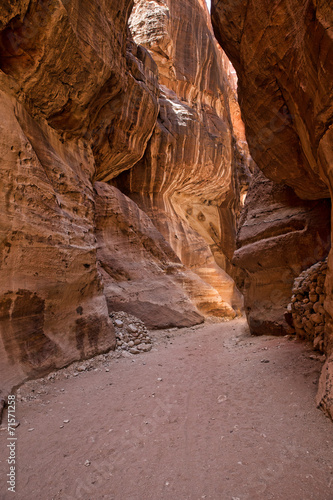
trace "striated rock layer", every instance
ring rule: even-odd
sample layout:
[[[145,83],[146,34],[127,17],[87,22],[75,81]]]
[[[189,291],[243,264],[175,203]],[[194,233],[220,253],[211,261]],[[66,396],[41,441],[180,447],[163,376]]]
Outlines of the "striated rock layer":
[[[96,233],[98,245],[98,252],[97,256],[104,285],[104,290],[110,311],[124,311],[135,314],[150,328],[184,327],[203,322],[203,318],[198,312],[182,289],[183,276],[187,271],[171,248],[153,224],[149,217],[131,200],[114,187],[98,181],[95,185],[96,195]]]
[[[327,0],[313,1],[287,0],[267,2],[263,0],[252,2],[245,0],[212,0],[212,19],[216,36],[237,70],[239,81],[239,100],[251,154],[259,167],[270,180],[292,187],[300,198],[312,200],[332,197],[333,124],[333,9]],[[333,310],[332,289],[333,277],[331,252],[328,261],[328,270],[326,280],[326,325],[325,342],[327,355],[333,357]],[[322,403],[332,417],[332,389],[333,383],[331,365],[328,361],[321,382],[320,396]],[[325,211],[322,220],[327,220]],[[313,255],[310,248],[309,259]]]
[[[201,0],[188,0],[180,5],[174,0],[136,3],[130,25],[135,41],[128,29],[128,21],[134,4],[132,0],[113,1],[3,0],[0,14],[0,173],[2,186],[0,198],[0,380],[0,398],[24,379],[113,348],[116,335],[108,314],[121,310],[138,317],[153,328],[199,324],[207,313],[233,318],[242,302],[234,282],[216,263],[226,266],[234,248],[235,214],[239,208],[236,164],[246,168],[246,149],[236,152],[229,102],[234,104],[234,91],[228,83],[229,64],[214,40],[206,7]],[[110,184],[117,184],[131,199]]]
[[[294,279],[305,269],[326,257],[330,248],[330,205],[329,200],[301,200],[290,187],[276,184],[265,177],[260,170],[256,168],[239,223],[237,238],[237,249],[234,255],[234,264],[244,270],[245,274],[244,284],[240,285],[244,294],[245,308],[251,332],[255,334],[266,334],[281,335],[290,333],[290,327],[285,319],[285,310],[291,298]]]
[[[0,356],[1,390],[8,389],[25,377],[35,375],[42,371],[59,366],[79,357],[86,357],[114,346],[113,328],[109,321],[107,307],[96,265],[96,246],[94,232],[94,194],[89,180],[93,174],[94,169],[92,157],[82,143],[73,143],[70,148],[62,143],[52,129],[44,122],[41,127],[15,99],[2,91],[0,95],[1,117],[0,164],[2,184],[0,217],[1,221],[0,317],[1,323]]]
[[[133,165],[142,156],[156,121],[159,91],[156,66],[146,50],[138,47],[128,36],[127,23],[133,2],[64,2],[53,0],[47,4],[34,0],[29,2],[5,2],[0,12],[0,105],[1,111],[0,168],[2,185],[0,203],[1,286],[0,295],[0,367],[1,391],[5,393],[24,379],[66,364],[75,359],[84,358],[115,347],[115,337],[97,264],[97,250],[95,234],[95,195],[92,184],[95,178],[106,179]]]
[[[242,300],[233,280],[226,273],[235,245],[236,212],[239,195],[234,165],[237,152],[229,104],[234,97],[234,92],[226,76],[230,66],[213,36],[205,4],[196,0],[177,2],[171,0],[146,2],[142,0],[136,0],[129,24],[135,41],[147,48],[158,66],[161,92],[159,100],[160,110],[156,125],[144,156],[131,170],[125,172],[117,178],[115,185],[135,201],[149,216],[185,266],[191,269],[199,278],[194,288],[190,282],[186,290],[202,312],[232,317],[242,305]]]

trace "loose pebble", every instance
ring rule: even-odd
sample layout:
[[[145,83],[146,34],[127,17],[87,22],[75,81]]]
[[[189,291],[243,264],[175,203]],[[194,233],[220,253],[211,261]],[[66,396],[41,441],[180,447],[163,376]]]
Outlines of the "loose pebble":
[[[324,286],[327,270],[327,259],[317,263],[304,271],[294,280],[293,293],[290,304],[288,305],[286,314],[289,315],[289,323],[293,325],[294,331],[299,338],[310,340],[313,344],[314,349],[324,353],[324,341],[326,314],[323,306],[325,299],[325,290]]]
[[[127,351],[132,354],[139,354],[143,352],[149,352],[152,348],[152,342],[147,329],[143,322],[139,319],[127,313],[121,311],[110,314],[110,318],[112,319],[116,335],[116,351]]]

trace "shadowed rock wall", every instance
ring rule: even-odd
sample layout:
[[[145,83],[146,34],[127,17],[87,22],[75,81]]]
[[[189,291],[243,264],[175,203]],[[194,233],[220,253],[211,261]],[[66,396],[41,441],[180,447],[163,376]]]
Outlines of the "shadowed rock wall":
[[[212,20],[216,36],[237,70],[239,81],[239,100],[251,154],[259,167],[269,179],[279,184],[289,185],[302,200],[320,200],[328,197],[332,194],[333,123],[333,10],[330,2],[326,0],[315,1],[287,0],[267,2],[263,0],[254,2],[246,0],[212,0]],[[332,356],[333,337],[332,322],[333,311],[332,288],[333,277],[332,268],[332,253],[329,254],[326,284],[326,356]],[[321,380],[320,403],[332,415],[332,384],[332,371],[328,361]],[[308,252],[309,261],[314,255],[322,253],[325,248],[319,239],[317,248],[309,247]],[[330,224],[327,211],[323,208],[322,221]],[[274,252],[272,258],[278,259],[278,252]]]
[[[244,294],[245,308],[251,332],[255,334],[264,334],[283,335],[291,333],[290,327],[285,320],[285,310],[291,299],[294,280],[301,272],[327,256],[330,248],[330,200],[301,200],[290,187],[269,180],[256,168],[247,196],[244,209],[240,217],[236,248],[233,263],[245,271],[245,280],[242,289]]]

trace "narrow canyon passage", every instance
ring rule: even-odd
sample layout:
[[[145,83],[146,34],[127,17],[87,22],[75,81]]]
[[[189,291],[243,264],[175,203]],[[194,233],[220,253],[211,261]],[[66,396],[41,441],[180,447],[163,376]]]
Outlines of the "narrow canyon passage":
[[[153,332],[153,350],[139,355],[112,353],[69,367],[38,381],[30,382],[20,389],[17,403],[20,425],[17,429],[18,457],[17,499],[51,500],[237,500],[331,500],[333,496],[333,438],[330,420],[313,404],[321,365],[320,357],[312,351],[310,345],[296,341],[290,337],[251,337],[244,319],[229,322],[216,322],[185,329]],[[11,498],[11,493],[2,489],[0,499]],[[3,475],[7,465],[2,455],[0,465]],[[7,438],[6,432],[0,432],[1,441]]]
[[[332,248],[333,134],[333,9],[328,0],[149,0],[1,0],[0,17],[0,478],[0,500],[10,499],[14,491],[17,500],[333,500],[333,255]]]

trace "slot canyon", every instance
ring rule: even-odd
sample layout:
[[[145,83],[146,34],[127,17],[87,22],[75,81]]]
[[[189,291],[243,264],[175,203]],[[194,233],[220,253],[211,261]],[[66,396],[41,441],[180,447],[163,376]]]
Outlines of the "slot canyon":
[[[333,185],[333,6],[326,0],[186,0],[1,0],[0,11],[0,382],[0,499],[39,500],[333,500],[333,255],[331,249],[331,200]]]

